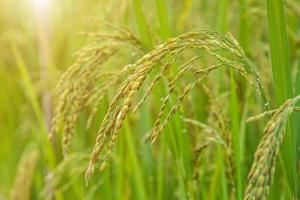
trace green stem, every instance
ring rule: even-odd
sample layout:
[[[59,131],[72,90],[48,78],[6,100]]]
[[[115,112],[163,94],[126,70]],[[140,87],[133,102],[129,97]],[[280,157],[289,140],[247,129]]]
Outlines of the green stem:
[[[242,199],[243,191],[243,175],[242,168],[243,170],[242,162],[241,139],[239,131],[240,129],[239,123],[240,119],[239,118],[238,103],[236,89],[236,83],[235,83],[233,70],[230,70],[230,94],[231,92],[230,101],[230,106],[231,112],[230,110],[231,118],[231,127],[232,137],[234,156],[236,168],[235,179],[237,187],[236,195],[236,199],[240,200]]]

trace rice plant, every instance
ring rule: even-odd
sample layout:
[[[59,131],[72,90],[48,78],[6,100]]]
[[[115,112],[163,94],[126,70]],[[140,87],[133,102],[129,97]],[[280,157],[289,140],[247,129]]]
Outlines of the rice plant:
[[[0,199],[156,199],[222,199],[226,200],[283,199],[299,199],[300,156],[299,149],[300,89],[299,12],[300,4],[298,0],[274,1],[242,0],[238,1],[218,0],[207,1],[177,0],[162,0],[150,1],[140,0],[106,1],[9,0],[3,0],[0,4],[0,131],[1,135],[0,152]]]

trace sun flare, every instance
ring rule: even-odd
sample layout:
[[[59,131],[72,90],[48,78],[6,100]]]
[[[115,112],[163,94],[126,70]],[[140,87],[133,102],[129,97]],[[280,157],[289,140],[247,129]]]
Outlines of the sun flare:
[[[37,11],[41,11],[41,12],[45,11],[49,9],[50,3],[51,0],[32,0],[34,6]]]

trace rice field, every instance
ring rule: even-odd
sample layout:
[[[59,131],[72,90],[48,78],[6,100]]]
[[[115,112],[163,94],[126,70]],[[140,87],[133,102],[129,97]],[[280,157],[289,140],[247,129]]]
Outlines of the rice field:
[[[0,200],[53,199],[57,200],[86,199],[124,200],[128,199],[149,200],[181,199],[186,200],[300,200],[300,0],[295,0],[209,0],[85,0],[1,0],[0,5]]]

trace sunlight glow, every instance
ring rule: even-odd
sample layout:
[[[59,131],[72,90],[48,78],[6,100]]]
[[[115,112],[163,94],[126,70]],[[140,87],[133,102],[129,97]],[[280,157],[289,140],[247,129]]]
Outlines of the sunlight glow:
[[[45,11],[49,9],[50,0],[33,0],[34,5],[36,10],[39,11]]]

